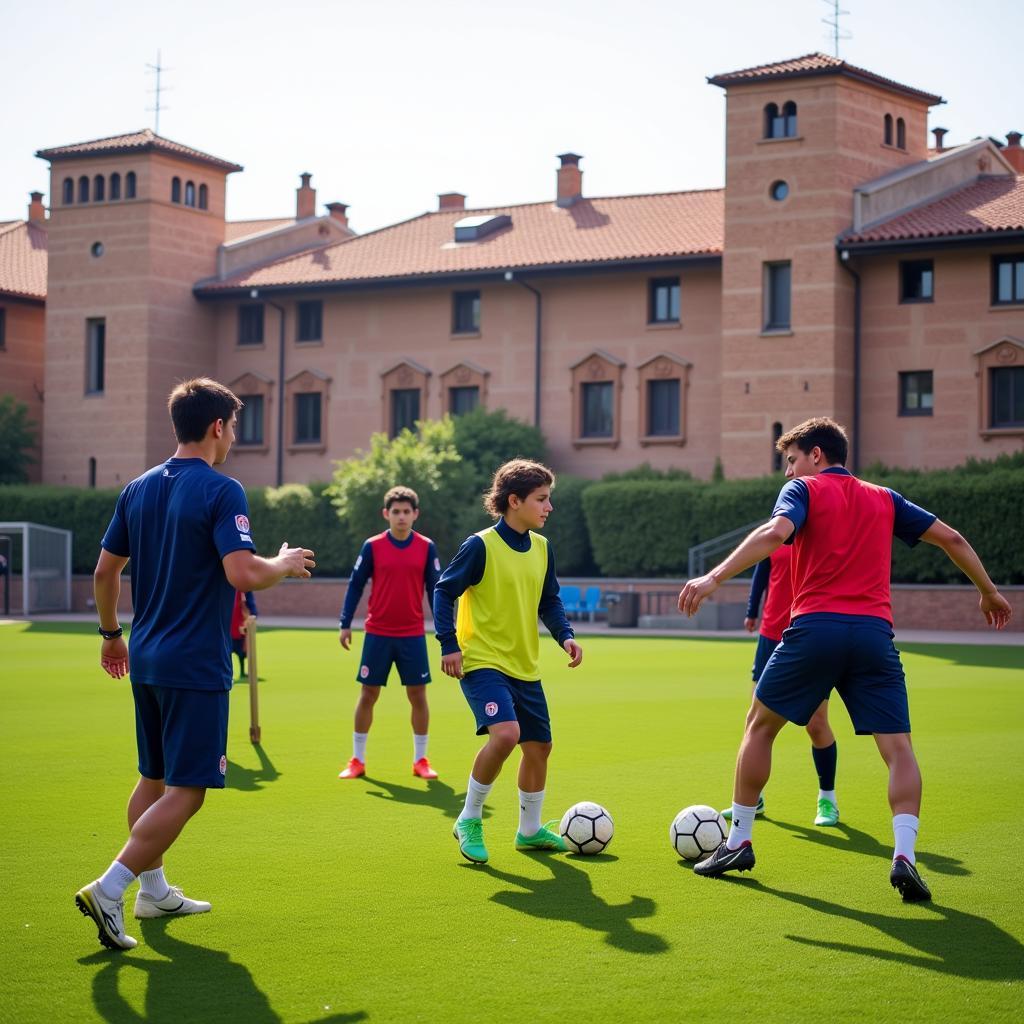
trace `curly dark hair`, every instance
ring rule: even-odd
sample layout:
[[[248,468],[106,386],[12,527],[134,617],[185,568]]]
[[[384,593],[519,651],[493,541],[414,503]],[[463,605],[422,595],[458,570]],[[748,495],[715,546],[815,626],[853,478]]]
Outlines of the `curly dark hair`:
[[[546,466],[538,462],[525,459],[513,459],[500,466],[494,475],[490,489],[483,497],[484,510],[497,519],[508,511],[509,498],[513,493],[522,500],[539,487],[554,486],[555,478],[554,473]]]

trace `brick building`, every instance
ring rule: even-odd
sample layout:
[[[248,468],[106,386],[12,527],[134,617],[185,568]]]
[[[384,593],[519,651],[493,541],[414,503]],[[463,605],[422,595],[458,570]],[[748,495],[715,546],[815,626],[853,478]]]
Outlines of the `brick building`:
[[[318,218],[309,176],[303,176],[294,218],[231,224],[224,221],[225,180],[240,167],[147,133],[39,151],[51,164],[43,478],[54,483],[117,485],[164,456],[170,443],[163,400],[175,378],[212,373],[246,398],[231,472],[248,484],[328,478],[332,461],[367,446],[371,433],[483,404],[541,425],[557,467],[592,476],[644,462],[709,476],[719,458],[728,476],[758,475],[774,468],[773,438],[809,414],[832,414],[851,426],[856,462],[932,467],[1019,449],[1024,435],[1024,160],[1019,134],[946,146],[941,128],[929,147],[926,118],[939,97],[820,54],[709,78],[726,93],[726,185],[720,190],[596,198],[586,196],[580,155],[561,154],[550,201],[470,210],[459,193],[442,193],[436,211],[356,237],[341,203]]]

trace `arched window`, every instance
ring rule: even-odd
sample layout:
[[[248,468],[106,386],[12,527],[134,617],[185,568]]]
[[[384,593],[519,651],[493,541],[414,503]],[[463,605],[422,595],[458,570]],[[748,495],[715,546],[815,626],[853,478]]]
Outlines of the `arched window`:
[[[772,457],[771,465],[773,471],[780,471],[783,467],[783,459],[782,452],[778,451],[777,447],[777,443],[783,432],[781,421],[772,423]]]
[[[78,181],[78,201],[81,203],[85,203],[89,201],[89,194],[90,188],[89,177],[82,175]]]
[[[64,179],[63,184],[63,205],[69,205],[74,203],[74,183],[72,178],[69,177]]]
[[[884,145],[893,145],[893,120],[892,115],[887,113],[884,118]]]
[[[102,175],[96,175],[93,180],[93,197],[94,201],[104,201],[105,195],[105,180]]]
[[[902,117],[897,119],[896,126],[896,144],[899,149],[906,149],[906,128],[904,119]]]
[[[206,184],[201,184],[199,187],[199,193],[198,204],[200,210],[208,210],[208,188]]]
[[[171,191],[171,201],[174,203],[180,203],[182,197],[181,180],[176,176],[172,178]]]
[[[109,197],[111,201],[121,199],[121,179],[120,174],[115,172],[111,174],[109,182]]]
[[[136,176],[135,172],[127,172],[125,180],[125,199],[132,199],[136,197]]]
[[[782,110],[785,123],[783,133],[785,137],[795,137],[797,134],[797,104],[793,101],[787,101]]]
[[[186,206],[195,207],[196,203],[196,190],[194,182],[190,181],[185,183],[184,199],[184,203]]]
[[[772,138],[776,137],[776,129],[779,118],[778,107],[775,103],[768,103],[764,109],[764,138]]]

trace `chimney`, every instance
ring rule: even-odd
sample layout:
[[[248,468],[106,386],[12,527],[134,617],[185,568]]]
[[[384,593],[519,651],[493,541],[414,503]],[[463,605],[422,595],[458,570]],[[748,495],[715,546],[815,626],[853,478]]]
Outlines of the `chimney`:
[[[316,190],[310,186],[311,174],[306,172],[300,175],[301,185],[296,191],[297,198],[296,209],[296,219],[301,220],[315,215],[316,199]]]
[[[556,202],[559,207],[569,207],[582,198],[582,172],[579,167],[580,155],[573,153],[559,154],[560,166],[557,172],[557,197]]]
[[[438,208],[440,211],[449,210],[464,210],[466,197],[464,194],[453,192],[438,194],[438,199],[439,203]]]
[[[947,133],[947,129],[939,127],[931,129],[935,138],[935,150],[940,153],[944,151],[944,137]]]
[[[337,202],[326,203],[326,208],[332,218],[344,227],[348,228],[348,221],[347,214],[348,204]]]
[[[42,201],[43,197],[43,193],[34,191],[30,193],[30,203],[28,209],[28,222],[40,224],[46,221],[46,217],[45,208]]]
[[[1014,168],[1018,175],[1024,174],[1024,149],[1021,145],[1022,134],[1020,132],[1012,131],[1007,133],[1007,142],[1006,146],[1002,148],[1001,153]]]

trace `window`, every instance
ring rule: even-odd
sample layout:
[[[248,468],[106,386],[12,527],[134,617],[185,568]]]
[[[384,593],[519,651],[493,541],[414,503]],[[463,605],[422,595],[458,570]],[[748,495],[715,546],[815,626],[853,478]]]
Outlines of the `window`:
[[[185,183],[184,199],[184,203],[186,206],[195,207],[196,203],[196,190],[195,185],[191,180]]]
[[[390,436],[395,437],[404,429],[414,429],[416,423],[420,418],[420,388],[399,388],[391,390],[391,411]]]
[[[5,349],[6,347],[6,309],[0,306],[0,350]]]
[[[677,378],[661,380],[656,379],[647,381],[647,435],[652,437],[667,436],[674,437],[680,435],[680,380]]]
[[[295,424],[294,443],[299,444],[312,444],[321,442],[321,419],[322,397],[321,392],[304,392],[295,395]]]
[[[87,319],[86,324],[87,333],[86,348],[86,383],[85,390],[87,394],[100,394],[104,392],[105,378],[105,319]]]
[[[93,200],[99,202],[105,200],[105,178],[101,175],[96,175],[93,180]]]
[[[580,436],[586,438],[604,438],[613,436],[613,384],[610,380],[599,382],[583,382],[582,387],[582,416],[580,428]]]
[[[784,126],[779,118],[779,113],[777,104],[773,103],[768,103],[764,109],[764,138],[769,138],[780,137]]]
[[[792,101],[788,101],[783,107],[784,129],[784,135],[787,137],[795,137],[797,134],[797,107],[796,103]]]
[[[93,490],[96,486],[97,461],[95,457],[90,457],[88,461],[88,487]]]
[[[886,113],[884,117],[884,132],[883,136],[885,145],[893,145],[893,119],[891,114]]]
[[[896,126],[896,146],[900,149],[906,149],[906,127],[904,119],[902,117],[897,119]]]
[[[115,172],[110,177],[110,192],[109,197],[111,201],[118,200],[121,198],[121,175]]]
[[[678,323],[680,319],[680,278],[666,278],[650,280],[649,303],[649,312],[648,317],[649,323]]]
[[[1024,302],[1024,253],[1002,256],[998,256],[993,258],[993,304],[1012,304]]]
[[[71,205],[74,201],[74,182],[72,178],[68,177],[63,180],[62,199],[64,205]]]
[[[208,210],[208,186],[202,183],[199,187],[199,193],[198,204],[200,210]]]
[[[771,437],[772,437],[771,458],[771,465],[772,471],[777,472],[782,470],[783,466],[783,453],[778,450],[777,443],[783,433],[783,427],[781,422],[774,422],[772,426]]]
[[[782,106],[781,113],[776,103],[769,103],[764,109],[764,137],[770,139],[776,138],[797,137],[797,104],[793,101],[788,101]]]
[[[922,371],[900,372],[899,377],[899,416],[931,416],[933,412],[933,371]]]
[[[783,201],[788,197],[789,191],[789,187],[787,182],[783,180],[778,180],[773,183],[770,188],[770,197],[775,201]]]
[[[475,333],[480,331],[480,291],[462,291],[453,293],[453,318],[452,333]]]
[[[318,341],[322,340],[322,301],[306,301],[297,303],[297,341],[302,342]]]
[[[778,330],[788,330],[791,325],[791,265],[789,261],[765,264],[764,301],[765,312],[764,327],[765,331]]]
[[[263,303],[241,305],[238,309],[238,345],[258,345],[263,343],[264,337],[264,308]]]
[[[239,445],[262,445],[264,441],[264,395],[252,394],[243,394],[238,396],[243,405],[238,415],[238,424],[237,437]]]
[[[128,172],[126,176],[126,182],[125,199],[132,199],[136,197],[136,176],[135,172]]]
[[[901,261],[900,268],[900,303],[929,302],[933,301],[934,277],[933,264],[932,260]]]
[[[995,428],[1024,427],[1024,367],[996,367],[989,370],[990,380],[990,427]]]
[[[82,175],[78,181],[78,202],[83,203],[89,202],[90,186],[89,177]]]
[[[171,201],[174,203],[180,203],[182,198],[181,181],[177,176],[172,178],[171,189]]]
[[[472,386],[456,386],[448,389],[448,410],[451,415],[456,416],[469,412],[477,408],[480,403],[480,386]]]

